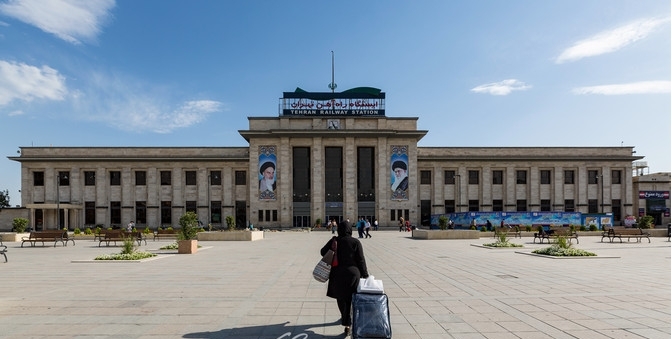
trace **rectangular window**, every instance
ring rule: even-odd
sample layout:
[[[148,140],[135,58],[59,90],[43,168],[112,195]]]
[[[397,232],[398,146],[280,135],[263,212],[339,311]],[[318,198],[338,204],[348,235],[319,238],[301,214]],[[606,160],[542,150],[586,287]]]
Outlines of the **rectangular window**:
[[[163,186],[167,186],[171,185],[171,172],[169,171],[160,171],[160,184]]]
[[[622,173],[621,170],[612,170],[611,173],[611,184],[621,184]]]
[[[479,200],[469,200],[468,204],[468,210],[471,211],[479,211]]]
[[[343,170],[343,151],[342,147],[325,147],[324,172],[324,178],[328,178],[324,182],[324,190],[326,202],[343,202],[344,198],[343,193],[344,171]]]
[[[551,211],[551,200],[549,199],[544,199],[540,200],[540,211]]]
[[[263,219],[264,215],[263,210],[258,210],[258,222],[263,222]]]
[[[197,172],[195,171],[186,171],[185,174],[185,185],[190,186],[195,186],[197,182]]]
[[[516,173],[516,184],[523,184],[523,185],[527,184],[527,171],[525,170],[517,170]]]
[[[611,203],[612,214],[614,219],[614,222],[618,222],[622,220],[622,212],[621,199],[613,199]]]
[[[271,221],[271,210],[265,210],[265,221]]]
[[[588,184],[598,184],[599,182],[599,171],[597,170],[588,170]]]
[[[186,201],[186,212],[192,212],[197,213],[197,202],[195,201]]]
[[[472,170],[468,171],[469,180],[468,183],[471,184],[479,184],[479,171],[477,170]]]
[[[69,171],[61,171],[60,170],[58,179],[59,185],[60,186],[69,186]]]
[[[210,206],[210,215],[209,222],[216,223],[220,223],[222,222],[221,215],[222,211],[221,210],[221,201],[211,201]]]
[[[357,147],[357,201],[363,202],[366,201],[375,201],[375,153],[375,147]],[[295,183],[300,182],[301,178],[294,178]],[[302,165],[310,169],[310,163],[308,159],[308,165]],[[294,192],[297,193],[297,184],[295,184]],[[297,173],[296,166],[293,172]],[[310,150],[306,147],[306,153]],[[310,178],[310,174],[308,173],[307,177]]]
[[[503,200],[499,199],[497,200],[493,200],[493,204],[492,209],[494,211],[503,211]]]
[[[136,171],[135,174],[135,185],[138,186],[145,186],[146,184],[146,171]]]
[[[501,170],[496,170],[492,171],[492,184],[495,185],[502,185],[503,183],[503,171]]]
[[[420,183],[423,184],[431,184],[431,171],[423,170],[421,170],[420,173]]]
[[[121,226],[121,202],[119,201],[111,201],[110,204],[110,212],[111,218],[110,223],[114,225],[116,224],[117,225]]]
[[[95,202],[93,201],[86,201],[85,204],[85,224],[90,225],[94,225],[96,224],[95,215]]]
[[[222,180],[221,179],[221,171],[211,171],[210,174],[210,185],[217,186],[221,185]]]
[[[516,202],[516,211],[520,212],[524,212],[527,211],[527,200],[523,199],[518,199]]]
[[[545,185],[549,185],[551,182],[551,171],[549,170],[540,170],[540,184]]]
[[[172,224],[172,202],[170,201],[162,201],[161,204],[161,224],[164,225],[168,226]]]
[[[96,180],[95,171],[86,171],[85,170],[84,175],[85,186],[95,186],[96,182]]]
[[[396,219],[396,211],[397,210],[394,209],[390,210],[390,221],[396,221],[397,217]]]
[[[278,215],[277,210],[272,210],[272,221],[274,221],[274,222],[278,220]]]
[[[110,171],[110,186],[119,186],[121,183],[121,172],[119,171]]]
[[[588,213],[598,213],[598,200],[596,199],[589,199],[588,202]]]
[[[574,184],[575,181],[574,172],[573,170],[565,170],[564,173],[564,184]]]
[[[38,171],[40,172],[33,172],[33,186],[44,186],[44,172]]]
[[[456,211],[455,200],[445,200],[444,205],[445,203],[444,209],[444,213],[453,213]]]
[[[444,184],[447,185],[453,185],[455,184],[455,180],[456,174],[454,170],[445,170],[444,173]]]
[[[247,184],[247,171],[235,171],[235,185],[243,185],[243,186]]]
[[[145,201],[136,201],[135,206],[135,223],[138,224],[146,224],[147,222],[147,205]]]
[[[573,212],[575,211],[575,207],[574,200],[572,199],[566,199],[564,204],[565,206],[565,212]]]

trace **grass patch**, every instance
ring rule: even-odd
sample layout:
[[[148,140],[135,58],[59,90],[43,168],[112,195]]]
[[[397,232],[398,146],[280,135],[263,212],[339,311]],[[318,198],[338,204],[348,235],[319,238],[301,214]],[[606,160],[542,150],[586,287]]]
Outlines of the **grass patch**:
[[[586,251],[581,249],[572,248],[571,242],[565,237],[558,237],[557,242],[551,246],[546,248],[538,249],[531,252],[537,254],[553,256],[596,256],[596,254],[591,252]]]
[[[491,247],[506,248],[512,248],[523,247],[523,245],[512,243],[509,242],[508,236],[507,232],[498,232],[496,231],[497,242],[491,243],[483,244],[483,246]]]

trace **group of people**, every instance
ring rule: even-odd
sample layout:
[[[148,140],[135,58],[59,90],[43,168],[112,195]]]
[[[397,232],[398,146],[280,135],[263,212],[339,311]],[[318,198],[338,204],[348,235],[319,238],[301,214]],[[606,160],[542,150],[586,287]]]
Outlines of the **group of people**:
[[[370,220],[363,217],[359,217],[357,222],[355,226],[357,230],[358,234],[358,238],[372,238],[370,233],[371,229],[378,230],[378,223],[377,219],[374,219],[373,225]],[[337,223],[335,219],[333,219],[328,222],[326,227],[331,230],[332,234],[335,234],[337,230]],[[349,221],[349,219],[345,221]]]
[[[411,224],[409,220],[406,220],[402,217],[400,217],[399,220],[399,232],[405,231],[410,232],[411,230]]]

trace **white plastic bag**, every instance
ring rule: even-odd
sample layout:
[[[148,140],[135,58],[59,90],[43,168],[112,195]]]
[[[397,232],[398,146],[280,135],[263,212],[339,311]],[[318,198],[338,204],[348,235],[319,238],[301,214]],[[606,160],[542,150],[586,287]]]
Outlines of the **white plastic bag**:
[[[375,279],[373,275],[369,275],[366,279],[362,278],[361,277],[357,289],[357,293],[379,294],[383,294],[384,292],[383,284],[382,280]]]

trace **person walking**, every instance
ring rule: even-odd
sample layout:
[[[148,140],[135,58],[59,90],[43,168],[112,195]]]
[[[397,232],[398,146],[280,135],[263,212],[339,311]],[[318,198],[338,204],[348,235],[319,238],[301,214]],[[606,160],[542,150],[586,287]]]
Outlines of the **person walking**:
[[[378,223],[377,219],[374,219],[374,225],[373,227],[374,231],[378,231]]]
[[[400,217],[399,220],[399,232],[402,232],[404,228],[405,224],[404,222],[404,218],[402,217]]]
[[[347,221],[341,221],[337,228],[337,236],[332,238],[321,248],[320,253],[323,257],[332,246],[332,242],[336,241],[336,257],[339,264],[332,268],[330,272],[327,289],[327,296],[336,299],[341,316],[341,323],[344,328],[344,333],[346,336],[350,334],[350,327],[352,324],[351,312],[352,302],[352,294],[356,292],[360,278],[366,278],[369,276],[363,251],[363,247],[360,241],[352,236],[352,225]]]
[[[370,234],[371,225],[370,220],[367,219],[365,223],[365,229],[364,227],[365,233],[365,238],[371,238],[372,236]]]
[[[364,234],[365,222],[363,217],[360,217],[357,223],[357,226],[358,238],[364,238]]]

